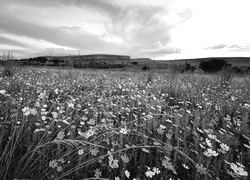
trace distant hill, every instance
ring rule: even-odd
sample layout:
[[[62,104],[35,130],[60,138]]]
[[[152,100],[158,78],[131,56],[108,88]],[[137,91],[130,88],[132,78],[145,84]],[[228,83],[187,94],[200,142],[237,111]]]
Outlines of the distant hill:
[[[177,64],[181,63],[181,64],[186,62],[190,64],[195,66],[199,66],[199,63],[203,61],[207,61],[213,59],[221,59],[226,61],[233,66],[242,67],[250,67],[250,57],[207,57],[209,58],[205,58],[189,59],[185,59],[173,60],[169,60],[157,61],[161,64]]]
[[[145,61],[151,61],[151,59],[149,58],[134,58],[130,60],[133,61],[140,62]]]
[[[85,68],[124,68],[130,70],[154,69],[160,69],[164,70],[169,69],[177,69],[187,63],[193,66],[198,70],[199,64],[203,61],[207,61],[213,59],[220,59],[224,60],[228,63],[235,67],[245,70],[250,68],[250,57],[214,57],[191,59],[165,60],[153,60],[149,58],[130,58],[130,56],[96,54],[94,55],[67,56],[56,56],[52,57],[46,56],[27,59],[11,61],[17,65],[33,65],[44,66],[46,63],[46,66],[68,66],[68,65],[76,67]],[[73,64],[71,63],[74,59]]]
[[[191,65],[196,67],[197,69],[199,66],[200,62],[205,61],[207,61],[213,59],[220,59],[224,60],[230,64],[234,67],[238,67],[244,69],[245,69],[248,67],[250,67],[250,57],[210,57],[206,58],[189,59],[169,60],[152,60],[149,58],[143,58],[131,59],[130,61],[134,64],[133,68],[141,69],[143,66],[149,66],[154,68],[155,69],[168,69],[175,68],[178,66],[186,64],[184,63],[188,63]]]

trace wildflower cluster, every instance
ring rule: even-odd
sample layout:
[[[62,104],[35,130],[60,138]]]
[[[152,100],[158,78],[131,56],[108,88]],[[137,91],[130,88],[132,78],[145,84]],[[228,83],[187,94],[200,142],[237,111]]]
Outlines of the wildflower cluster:
[[[151,170],[148,166],[148,169],[146,173],[145,172],[146,177],[147,177],[151,178],[157,174],[160,174],[160,170],[157,168],[155,167]]]
[[[50,167],[57,170],[59,172],[61,172],[63,169],[63,164],[66,162],[62,159],[54,159],[56,160],[51,160],[49,163],[49,167]]]

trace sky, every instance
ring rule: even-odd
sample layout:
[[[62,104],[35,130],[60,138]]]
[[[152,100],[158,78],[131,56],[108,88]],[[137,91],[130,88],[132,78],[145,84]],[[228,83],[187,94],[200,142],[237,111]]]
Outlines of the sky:
[[[129,55],[133,58],[150,58],[156,60],[169,60],[191,58],[214,57],[250,57],[250,26],[249,22],[250,12],[248,7],[250,7],[250,0],[0,0],[0,55],[11,50],[15,58],[26,58],[45,55],[65,55],[106,54]]]

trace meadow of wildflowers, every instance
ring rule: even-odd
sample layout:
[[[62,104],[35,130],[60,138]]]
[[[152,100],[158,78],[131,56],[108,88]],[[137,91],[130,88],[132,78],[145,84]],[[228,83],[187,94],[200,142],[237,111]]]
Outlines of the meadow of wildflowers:
[[[250,167],[250,76],[225,78],[222,74],[211,75],[145,72],[101,71],[34,68],[23,67],[16,69],[13,76],[0,77],[0,179],[4,180],[21,179],[47,180],[76,179],[145,180],[196,179],[214,179],[218,180],[229,179],[249,179]]]

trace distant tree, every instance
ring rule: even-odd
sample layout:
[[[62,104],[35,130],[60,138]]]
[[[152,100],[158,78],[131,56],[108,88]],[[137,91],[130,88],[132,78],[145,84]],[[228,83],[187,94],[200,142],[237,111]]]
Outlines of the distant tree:
[[[133,62],[130,64],[136,65],[139,63],[137,62]]]
[[[46,63],[47,62],[47,58],[45,57],[36,57],[38,58],[34,58],[41,63]]]
[[[54,59],[53,62],[55,66],[58,66],[60,62],[60,59]]]
[[[195,66],[193,66],[190,64],[186,62],[185,64],[181,66],[180,72],[182,73],[187,72],[194,72],[195,68]]]
[[[242,74],[243,72],[243,70],[241,68],[237,67],[231,67],[230,70],[231,71],[234,73],[238,74]]]
[[[145,70],[150,70],[150,67],[148,65],[144,65],[142,68],[142,70],[147,71]]]
[[[246,72],[247,73],[249,73],[250,75],[250,67],[247,67]]]
[[[199,67],[201,69],[206,72],[210,73],[214,73],[220,71],[224,68],[227,68],[231,66],[231,64],[228,64],[225,60],[221,59],[215,59],[217,58],[209,60],[208,61],[204,61],[200,62]]]

